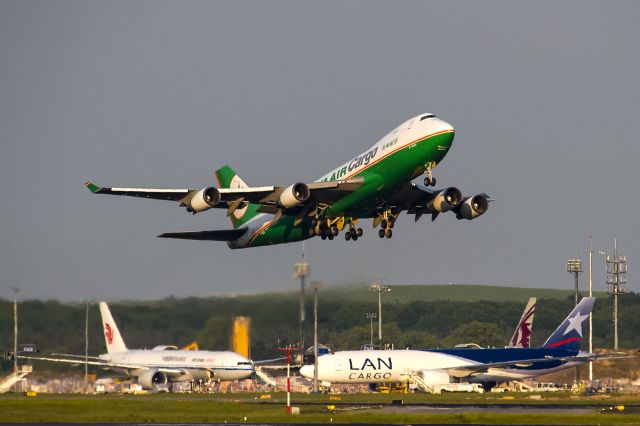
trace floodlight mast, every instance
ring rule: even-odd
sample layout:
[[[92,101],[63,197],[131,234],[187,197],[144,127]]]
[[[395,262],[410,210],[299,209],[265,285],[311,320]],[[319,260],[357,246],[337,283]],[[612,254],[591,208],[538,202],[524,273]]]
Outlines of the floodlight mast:
[[[305,312],[305,280],[309,273],[310,272],[308,263],[305,261],[304,250],[304,244],[303,242],[302,258],[302,262],[294,264],[294,271],[293,278],[300,278],[300,293],[299,308],[300,312],[299,337],[299,346],[302,352],[304,349],[304,334]]]
[[[577,306],[579,301],[579,283],[578,276],[583,272],[582,265],[582,259],[572,258],[567,260],[566,269],[567,271],[575,276],[575,306]]]
[[[382,348],[382,324],[381,303],[381,296],[382,292],[389,292],[392,290],[388,286],[381,284],[374,284],[370,287],[373,292],[377,293],[378,297],[378,336],[380,348]]]

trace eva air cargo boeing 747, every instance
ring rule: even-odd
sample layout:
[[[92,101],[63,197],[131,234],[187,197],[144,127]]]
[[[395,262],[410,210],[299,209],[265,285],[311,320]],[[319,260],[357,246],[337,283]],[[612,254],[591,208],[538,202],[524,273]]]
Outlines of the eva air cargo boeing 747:
[[[372,219],[374,228],[379,227],[378,234],[380,238],[391,238],[395,221],[403,210],[414,216],[416,221],[424,214],[430,214],[433,221],[440,213],[451,211],[460,219],[472,220],[486,212],[491,198],[484,193],[464,198],[457,188],[432,189],[437,183],[432,171],[448,153],[454,137],[454,127],[432,114],[422,114],[405,121],[366,151],[311,183],[294,183],[290,185],[250,187],[227,165],[216,171],[219,187],[207,187],[198,189],[105,188],[89,182],[85,184],[92,193],[118,195],[174,201],[193,214],[214,208],[224,208],[233,223],[233,229],[221,230],[164,233],[159,237],[198,240],[226,241],[231,249],[271,245],[300,241],[316,236],[331,240],[344,230],[345,239],[355,241],[364,234],[358,222],[363,219]],[[411,181],[424,174],[424,186]]]

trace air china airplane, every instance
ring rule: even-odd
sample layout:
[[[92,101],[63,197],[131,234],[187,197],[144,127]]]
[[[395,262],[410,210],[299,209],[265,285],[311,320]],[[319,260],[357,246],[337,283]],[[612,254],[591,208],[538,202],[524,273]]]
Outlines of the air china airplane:
[[[398,350],[344,351],[318,357],[318,379],[325,383],[380,383],[413,381],[425,387],[460,381],[481,383],[486,388],[490,388],[499,382],[528,378],[572,367],[581,363],[602,359],[626,358],[618,354],[602,355],[580,352],[579,347],[588,318],[596,298],[583,298],[580,302],[540,348],[460,349]],[[304,365],[299,372],[307,378],[313,378],[314,365]]]
[[[106,303],[101,301],[99,305],[102,318],[107,354],[103,354],[98,357],[89,357],[88,364],[102,367],[122,372],[131,377],[136,377],[139,384],[146,389],[151,389],[157,385],[173,382],[214,379],[225,381],[230,381],[250,378],[254,373],[254,365],[251,360],[234,352],[226,351],[180,350],[172,346],[159,346],[149,350],[133,350],[127,348]],[[84,364],[84,356],[76,355],[65,355],[72,358],[35,357],[25,356],[21,358],[76,364]]]
[[[485,213],[492,198],[484,193],[464,198],[458,188],[431,189],[437,183],[432,171],[447,154],[454,138],[454,127],[432,114],[421,114],[402,123],[369,149],[311,183],[294,183],[290,185],[250,187],[227,165],[216,171],[219,188],[187,189],[114,188],[100,187],[88,181],[85,185],[92,193],[117,195],[174,201],[194,214],[213,208],[225,209],[233,224],[233,229],[223,230],[164,233],[158,237],[184,239],[225,241],[233,249],[295,242],[318,236],[332,241],[345,227],[344,239],[355,241],[363,235],[363,229],[358,226],[360,219],[372,219],[374,228],[379,227],[378,234],[380,238],[391,238],[395,221],[403,210],[414,215],[416,221],[424,214],[430,214],[433,221],[440,213],[451,211],[460,219],[472,220]],[[423,186],[410,181],[422,174],[426,175]]]

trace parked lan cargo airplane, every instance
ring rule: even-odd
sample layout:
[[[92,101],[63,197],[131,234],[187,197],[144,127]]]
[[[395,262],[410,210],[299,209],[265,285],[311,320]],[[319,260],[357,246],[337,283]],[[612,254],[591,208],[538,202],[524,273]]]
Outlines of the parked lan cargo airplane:
[[[159,346],[149,350],[133,350],[127,348],[106,303],[101,301],[99,305],[102,318],[105,340],[108,353],[95,357],[89,357],[88,364],[102,367],[122,372],[131,377],[136,377],[139,384],[146,389],[151,389],[156,385],[178,382],[214,379],[224,381],[240,380],[252,377],[254,373],[254,365],[251,360],[234,352],[226,351],[180,350],[170,346]],[[22,357],[31,359],[76,364],[84,364],[84,356],[76,355],[66,355],[74,359],[46,357]]]
[[[416,222],[423,214],[431,214],[433,220],[442,212],[453,211],[458,219],[474,219],[486,212],[491,198],[484,193],[464,198],[455,186],[437,190],[429,188],[437,183],[432,172],[449,151],[454,137],[454,127],[432,114],[423,114],[407,120],[366,151],[311,183],[295,183],[288,186],[272,186],[250,187],[227,165],[216,171],[219,188],[187,189],[113,188],[100,187],[90,182],[85,184],[92,193],[107,194],[175,201],[194,214],[213,208],[224,208],[231,219],[234,229],[207,231],[165,233],[158,236],[165,238],[226,241],[231,249],[271,245],[300,241],[316,236],[331,240],[346,227],[345,239],[356,241],[364,232],[358,225],[360,219],[373,218],[373,227],[380,227],[378,233],[381,238],[391,238],[395,221],[402,211],[415,215]],[[425,173],[424,186],[410,182]]]
[[[460,349],[344,351],[318,357],[318,379],[326,383],[399,383],[411,381],[426,388],[458,381],[481,383],[486,388],[490,388],[499,382],[523,379],[553,372],[598,359],[627,358],[618,354],[597,355],[580,352],[579,348],[587,320],[592,309],[595,298],[583,298],[580,302],[540,348]],[[304,365],[299,372],[307,378],[313,378],[314,365]]]

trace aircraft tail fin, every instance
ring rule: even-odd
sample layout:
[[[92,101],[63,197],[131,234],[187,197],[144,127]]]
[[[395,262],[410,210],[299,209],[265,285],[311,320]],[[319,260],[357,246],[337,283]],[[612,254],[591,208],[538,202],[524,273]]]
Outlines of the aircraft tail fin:
[[[237,174],[230,166],[226,165],[216,171],[215,174],[220,188],[246,188],[248,186]],[[248,221],[259,214],[258,212],[259,204],[244,203],[237,207],[229,216],[234,228],[238,228],[245,224]]]
[[[531,297],[526,305],[519,322],[509,343],[508,347],[521,348],[530,348],[530,338],[532,330],[532,326],[535,313],[536,299],[535,297]]]
[[[546,341],[543,345],[543,348],[557,348],[578,351],[583,337],[583,330],[587,331],[587,324],[589,316],[592,310],[595,299],[594,297],[584,297]]]
[[[106,302],[100,302],[99,305],[102,321],[107,351],[109,353],[126,351],[127,349],[121,335],[113,318]]]

